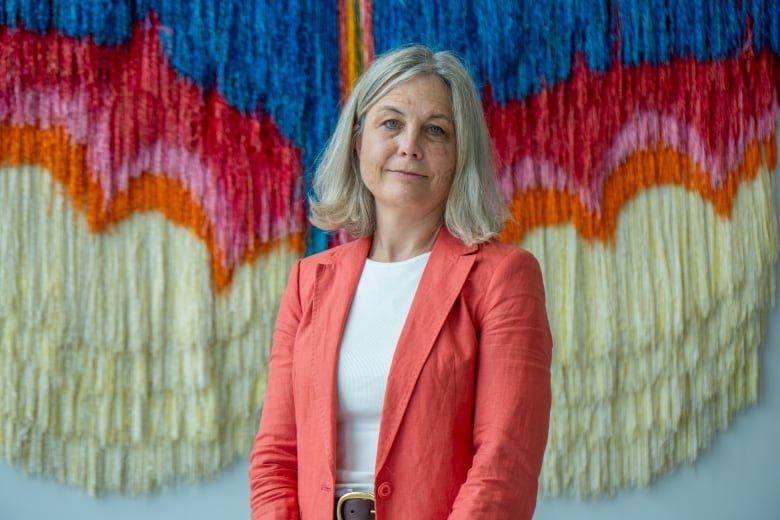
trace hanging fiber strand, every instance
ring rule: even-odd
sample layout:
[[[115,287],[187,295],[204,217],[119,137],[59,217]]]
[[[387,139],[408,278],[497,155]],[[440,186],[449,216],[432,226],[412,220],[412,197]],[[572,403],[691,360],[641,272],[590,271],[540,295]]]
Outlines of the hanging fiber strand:
[[[553,338],[553,403],[550,436],[540,483],[543,494],[589,497],[650,483],[656,476],[693,461],[738,411],[757,402],[759,348],[764,339],[767,311],[774,298],[774,266],[779,251],[771,174],[777,167],[778,94],[780,86],[780,4],[776,1],[719,2],[699,0],[681,2],[459,1],[410,13],[399,0],[373,4],[374,45],[378,53],[412,40],[456,51],[464,58],[479,85],[500,166],[501,186],[514,217],[506,225],[501,239],[530,249],[539,258],[544,274]]]
[[[332,237],[307,225],[305,202],[317,156],[335,123],[341,101],[375,54],[412,41],[461,54],[481,90],[499,164],[501,187],[512,212],[501,239],[533,250],[543,267],[554,342],[551,428],[541,481],[543,494],[595,496],[649,483],[657,476],[695,460],[738,411],[756,402],[767,311],[774,300],[778,235],[773,195],[780,81],[780,0],[615,2],[452,0],[444,7],[426,4],[412,11],[404,0],[342,0],[325,8],[318,0],[268,1],[141,0],[133,2],[17,0],[0,8],[0,279],[0,456],[26,472],[44,475],[94,494],[109,491],[139,494],[179,480],[212,476],[249,451],[261,411],[274,316],[293,261],[348,237]]]

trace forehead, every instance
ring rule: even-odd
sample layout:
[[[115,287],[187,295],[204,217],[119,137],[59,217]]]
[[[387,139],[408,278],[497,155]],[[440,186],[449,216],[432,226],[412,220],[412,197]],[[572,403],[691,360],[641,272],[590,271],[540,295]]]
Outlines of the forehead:
[[[374,112],[382,110],[393,109],[402,111],[411,110],[425,114],[439,114],[452,118],[452,106],[450,90],[446,83],[436,75],[426,74],[408,79],[395,85],[375,102],[368,112]]]

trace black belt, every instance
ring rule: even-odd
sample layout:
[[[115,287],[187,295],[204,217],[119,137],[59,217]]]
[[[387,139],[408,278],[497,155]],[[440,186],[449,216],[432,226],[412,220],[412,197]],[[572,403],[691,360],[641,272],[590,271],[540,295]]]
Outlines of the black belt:
[[[354,491],[344,494],[336,499],[336,520],[375,520],[374,495],[371,493],[358,491]]]

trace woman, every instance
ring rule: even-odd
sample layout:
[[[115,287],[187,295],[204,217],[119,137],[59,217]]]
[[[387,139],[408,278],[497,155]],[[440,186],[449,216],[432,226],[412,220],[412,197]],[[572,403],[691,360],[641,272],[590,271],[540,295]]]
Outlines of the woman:
[[[250,463],[251,504],[254,519],[289,519],[378,518],[383,520],[512,519],[531,518],[535,507],[538,479],[547,438],[550,406],[550,369],[552,342],[545,310],[544,291],[539,265],[530,253],[494,240],[507,214],[498,192],[488,133],[477,91],[463,65],[451,54],[412,45],[379,57],[358,81],[348,99],[314,177],[313,223],[328,230],[345,229],[359,239],[296,262],[291,272],[276,323],[264,408]]]

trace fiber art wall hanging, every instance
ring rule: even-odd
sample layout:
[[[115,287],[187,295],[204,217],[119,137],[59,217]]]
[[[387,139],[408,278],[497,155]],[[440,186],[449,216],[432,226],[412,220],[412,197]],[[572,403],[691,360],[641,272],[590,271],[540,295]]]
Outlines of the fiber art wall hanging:
[[[94,492],[143,493],[176,480],[212,476],[248,453],[257,426],[275,311],[293,260],[338,241],[307,225],[304,200],[312,167],[335,122],[341,98],[375,54],[411,40],[454,50],[463,57],[481,90],[501,166],[501,184],[514,213],[501,238],[534,251],[543,266],[554,338],[552,423],[541,483],[544,494],[592,496],[650,483],[655,476],[694,460],[737,411],[755,402],[767,309],[774,296],[774,265],[778,249],[773,190],[780,81],[780,1],[504,2],[452,0],[438,6],[397,1],[290,1],[283,10],[270,1],[5,1],[0,10],[0,394],[0,454],[25,472],[43,475]]]

